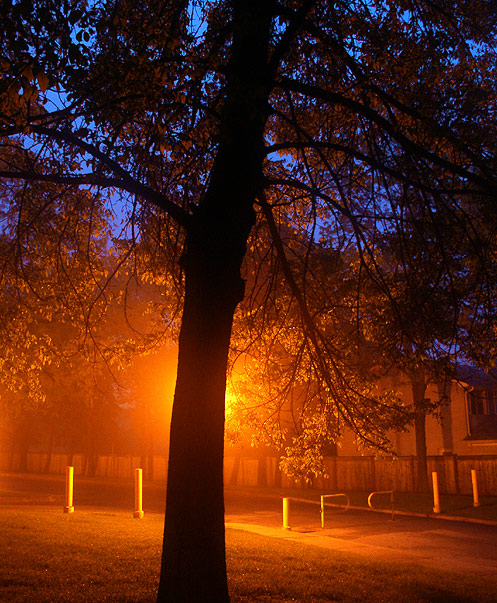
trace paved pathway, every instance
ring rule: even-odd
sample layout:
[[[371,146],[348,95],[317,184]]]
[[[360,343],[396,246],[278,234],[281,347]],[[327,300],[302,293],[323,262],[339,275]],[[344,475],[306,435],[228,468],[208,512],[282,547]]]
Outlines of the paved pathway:
[[[399,560],[415,562],[431,567],[497,578],[497,526],[419,517],[397,516],[392,520],[389,514],[366,511],[350,510],[346,512],[335,510],[326,511],[326,529],[320,529],[319,505],[291,503],[290,523],[292,530],[282,530],[281,500],[254,497],[252,508],[248,508],[248,502],[237,505],[236,494],[227,493],[226,518],[228,527],[247,530],[270,536],[327,548],[350,552],[391,561]]]

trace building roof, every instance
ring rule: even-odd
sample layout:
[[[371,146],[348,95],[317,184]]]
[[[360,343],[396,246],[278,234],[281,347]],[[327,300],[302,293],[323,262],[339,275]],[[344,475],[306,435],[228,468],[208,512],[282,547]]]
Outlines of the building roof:
[[[497,389],[497,369],[492,369],[487,372],[468,365],[460,365],[456,371],[456,379],[472,387],[484,389]]]

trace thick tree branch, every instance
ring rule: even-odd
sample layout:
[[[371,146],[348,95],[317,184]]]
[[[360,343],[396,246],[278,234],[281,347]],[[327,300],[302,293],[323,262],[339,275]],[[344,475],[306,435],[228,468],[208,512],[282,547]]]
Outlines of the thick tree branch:
[[[275,73],[280,64],[282,59],[295,39],[296,33],[305,21],[306,17],[315,5],[317,1],[313,0],[305,0],[302,5],[289,19],[289,24],[275,48],[272,54],[269,62],[269,66],[272,73]]]
[[[169,200],[161,194],[130,178],[126,180],[114,177],[108,177],[93,173],[77,175],[57,174],[45,174],[24,170],[0,170],[0,178],[29,181],[50,182],[56,184],[78,186],[83,185],[96,186],[104,188],[117,188],[136,195],[150,202],[165,212],[182,227],[189,228],[191,217],[185,210]]]
[[[408,153],[426,159],[435,165],[449,172],[457,175],[476,185],[482,194],[486,194],[493,198],[497,196],[497,183],[492,179],[488,179],[460,165],[445,159],[436,153],[419,144],[405,135],[384,117],[370,107],[358,101],[347,97],[340,93],[329,91],[314,85],[294,80],[283,76],[277,84],[284,90],[290,90],[299,94],[346,108],[358,115],[361,115],[377,126],[394,140]]]
[[[340,38],[340,43],[332,36],[325,32],[315,24],[311,23],[307,20],[303,28],[332,49],[334,53],[341,58],[357,79],[358,84],[366,90],[369,90],[381,100],[390,111],[392,106],[405,115],[415,120],[419,123],[423,123],[427,129],[442,139],[444,138],[468,156],[474,164],[480,168],[483,174],[490,178],[495,177],[488,169],[480,154],[474,151],[466,144],[464,140],[448,127],[440,124],[420,112],[417,108],[408,105],[373,82],[371,77],[366,73],[359,62],[347,52],[343,39],[338,31],[337,34]],[[437,8],[451,24],[456,32],[457,30],[449,15]],[[332,8],[335,20],[337,20],[336,11]],[[460,43],[464,43],[462,37]]]
[[[478,194],[477,191],[462,189],[438,189],[413,179],[409,177],[401,171],[394,169],[378,159],[372,156],[361,152],[349,146],[325,141],[315,141],[310,139],[307,141],[300,141],[279,143],[267,146],[266,151],[267,155],[276,152],[288,150],[330,150],[339,152],[356,159],[362,162],[381,173],[403,182],[425,192],[433,194],[446,193],[451,195],[470,194]]]

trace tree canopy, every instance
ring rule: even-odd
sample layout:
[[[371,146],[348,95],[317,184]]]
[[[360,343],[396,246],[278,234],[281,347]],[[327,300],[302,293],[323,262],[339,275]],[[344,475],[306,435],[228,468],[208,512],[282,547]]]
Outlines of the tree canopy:
[[[222,466],[225,382],[233,315],[245,292],[244,260],[253,227],[264,223],[281,274],[293,296],[308,346],[332,403],[353,421],[352,410],[335,386],[340,374],[328,333],[311,312],[306,278],[295,274],[292,243],[305,241],[304,265],[317,243],[339,253],[352,246],[389,301],[395,301],[377,254],[377,240],[389,233],[406,257],[412,247],[404,232],[416,230],[416,245],[444,249],[451,224],[459,226],[472,263],[483,268],[492,259],[497,185],[495,154],[495,88],[497,8],[492,0],[353,0],[221,0],[217,2],[158,0],[131,2],[124,0],[62,3],[41,0],[34,5],[20,0],[2,3],[0,110],[0,178],[10,186],[17,182],[34,197],[41,182],[59,187],[61,205],[70,190],[109,190],[108,206],[123,217],[126,236],[146,246],[170,286],[179,284],[183,305],[177,380],[172,420],[164,551],[159,594],[160,601],[228,601],[224,549]],[[37,219],[52,208],[40,198]]]

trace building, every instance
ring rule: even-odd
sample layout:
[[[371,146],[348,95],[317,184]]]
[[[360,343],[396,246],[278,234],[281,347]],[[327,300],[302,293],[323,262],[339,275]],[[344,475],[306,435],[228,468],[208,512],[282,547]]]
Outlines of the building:
[[[497,378],[470,367],[462,367],[457,378],[444,385],[429,385],[425,396],[433,401],[444,399],[437,413],[426,417],[426,433],[427,455],[434,456],[453,454],[462,455],[497,455]],[[392,432],[391,439],[395,453],[399,456],[416,455],[415,435],[413,428],[406,432]],[[408,404],[413,401],[409,383],[400,377],[390,380],[389,387],[398,391]],[[338,450],[338,456],[352,456],[368,454],[364,450],[359,451],[353,442],[353,438],[345,437]]]

